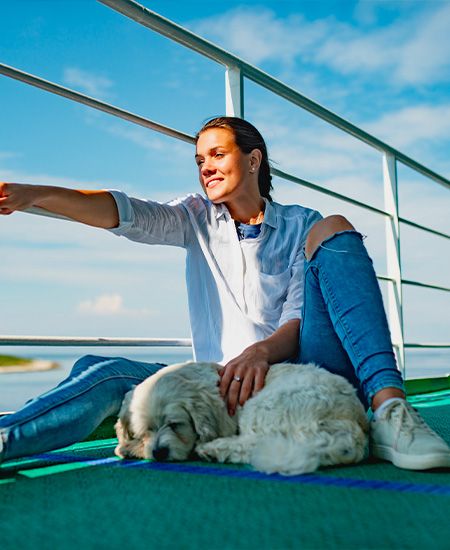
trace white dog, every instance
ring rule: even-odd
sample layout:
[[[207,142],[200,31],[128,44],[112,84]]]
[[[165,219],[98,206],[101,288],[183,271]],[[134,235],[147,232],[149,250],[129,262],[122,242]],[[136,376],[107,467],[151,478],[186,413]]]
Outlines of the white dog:
[[[196,455],[205,459],[223,462],[248,463],[260,471],[292,475],[314,471],[321,466],[354,463],[364,459],[367,446],[368,419],[352,385],[342,377],[311,364],[305,365],[279,364],[271,366],[266,377],[264,388],[231,417],[219,392],[219,364],[189,362],[163,368],[130,391],[124,399],[116,427],[119,443],[115,452],[120,457],[165,460],[185,460]]]

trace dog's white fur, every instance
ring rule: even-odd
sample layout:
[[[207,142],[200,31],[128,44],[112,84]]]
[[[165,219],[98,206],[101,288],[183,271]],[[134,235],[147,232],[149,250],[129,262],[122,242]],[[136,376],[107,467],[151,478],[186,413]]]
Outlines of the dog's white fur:
[[[189,362],[163,368],[126,395],[116,425],[119,442],[115,453],[121,457],[154,458],[164,460],[186,460],[195,453],[201,458],[223,462],[249,463],[259,470],[269,473],[275,472],[292,475],[314,471],[320,466],[360,462],[365,455],[367,444],[368,422],[364,409],[352,385],[346,380],[312,364],[304,365],[279,364],[271,366],[266,377],[264,388],[254,397],[248,400],[242,408],[238,407],[236,415],[230,418],[225,404],[219,393],[219,365],[212,363],[199,363]]]

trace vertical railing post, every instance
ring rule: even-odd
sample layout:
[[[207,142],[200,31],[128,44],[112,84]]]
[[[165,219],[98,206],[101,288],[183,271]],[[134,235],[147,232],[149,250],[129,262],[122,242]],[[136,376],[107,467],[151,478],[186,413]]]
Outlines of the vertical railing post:
[[[242,118],[244,117],[244,104],[243,81],[242,73],[240,69],[236,67],[227,67],[225,75],[225,87],[226,109],[226,115]]]
[[[386,218],[386,252],[387,276],[393,280],[388,283],[388,315],[393,344],[395,345],[398,366],[404,377],[405,375],[405,364],[404,343],[401,272],[400,239],[398,197],[398,189],[396,160],[393,154],[387,153],[383,153],[383,162],[384,198],[385,210],[391,215]]]

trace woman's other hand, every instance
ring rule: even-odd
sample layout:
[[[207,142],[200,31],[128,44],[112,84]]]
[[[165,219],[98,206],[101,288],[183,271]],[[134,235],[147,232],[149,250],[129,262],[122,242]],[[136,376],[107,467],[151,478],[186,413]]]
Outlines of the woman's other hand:
[[[238,356],[227,363],[219,373],[221,377],[220,386],[220,392],[222,397],[226,399],[228,411],[230,415],[234,415],[236,408],[238,404],[242,406],[247,400],[261,390],[264,386],[266,375],[270,367],[268,360],[268,354],[263,345],[256,343],[246,349]]]
[[[36,195],[36,187],[31,185],[23,184],[0,182],[0,215],[9,215],[15,211],[24,210],[33,206]]]

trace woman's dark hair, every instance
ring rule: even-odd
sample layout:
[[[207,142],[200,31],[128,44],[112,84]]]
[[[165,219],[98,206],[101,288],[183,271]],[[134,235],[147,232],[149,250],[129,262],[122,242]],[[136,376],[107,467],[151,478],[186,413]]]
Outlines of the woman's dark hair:
[[[248,154],[254,149],[260,149],[262,157],[258,175],[258,183],[260,194],[271,202],[273,200],[269,192],[274,189],[271,182],[270,166],[267,149],[264,139],[258,130],[250,123],[243,119],[235,117],[224,117],[216,117],[211,119],[205,123],[196,135],[196,141],[203,132],[212,128],[224,128],[230,130],[233,134],[237,145],[244,154]]]

